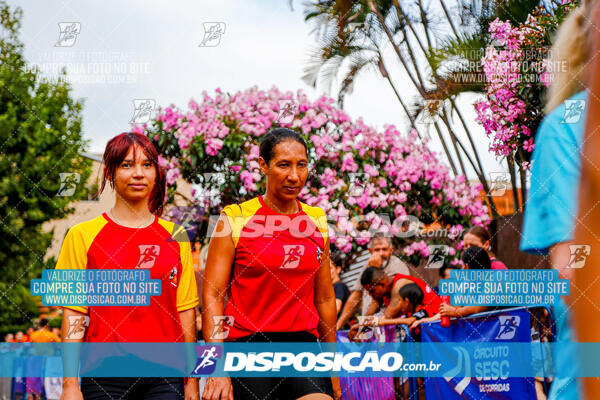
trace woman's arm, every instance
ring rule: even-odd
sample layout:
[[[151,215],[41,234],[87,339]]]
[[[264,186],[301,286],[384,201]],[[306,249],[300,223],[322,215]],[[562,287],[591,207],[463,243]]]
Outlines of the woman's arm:
[[[598,322],[598,305],[600,301],[600,282],[598,278],[598,271],[600,260],[600,245],[598,223],[600,219],[600,208],[598,203],[600,199],[600,171],[598,166],[600,158],[600,138],[599,134],[600,120],[600,59],[596,56],[600,50],[600,34],[597,29],[592,29],[592,42],[590,55],[594,55],[593,62],[589,67],[589,92],[586,125],[583,142],[583,153],[581,159],[581,178],[579,192],[579,211],[575,226],[574,240],[575,244],[591,246],[584,266],[574,270],[575,279],[571,282],[570,295],[564,297],[565,301],[573,307],[576,336],[573,340],[580,342],[600,342],[600,328]],[[583,385],[586,399],[595,399],[600,398],[600,381],[596,378],[579,378]],[[600,22],[600,7],[595,6],[593,13],[591,26],[597,27]],[[564,188],[568,190],[573,188]]]
[[[80,390],[78,380],[79,348],[75,345],[63,346],[63,369],[65,373],[63,378],[61,400],[83,400],[83,396]],[[88,319],[86,314],[67,308],[63,307],[63,312],[61,328],[63,343],[81,343],[88,327]]]
[[[352,318],[358,309],[362,299],[362,290],[356,290],[352,291],[347,301],[342,310],[337,322],[337,329],[342,330],[344,325]]]
[[[222,342],[222,339],[213,339],[214,326],[213,317],[222,316],[224,309],[224,299],[230,279],[235,250],[230,227],[226,216],[222,214],[218,221],[210,241],[202,288],[203,309],[202,316],[203,335],[206,342]],[[202,400],[234,400],[230,377],[209,377],[202,395]]]
[[[329,242],[328,238],[325,242],[324,256],[322,260],[320,269],[315,279],[315,286],[314,301],[319,317],[319,322],[318,329],[321,342],[336,342],[336,311],[335,296],[331,279],[329,263]]]
[[[320,269],[315,279],[315,286],[314,301],[319,317],[318,329],[321,342],[336,342],[336,314],[335,294],[331,280],[329,255],[329,239],[325,240],[323,257]],[[338,400],[341,396],[341,390],[339,384],[339,378],[332,377],[332,384],[334,391],[334,398]]]
[[[401,324],[410,325],[417,319],[413,317],[401,317],[399,318],[382,318],[378,319],[377,324],[377,326],[392,325],[397,325]]]
[[[443,316],[454,317],[463,317],[482,312],[486,311],[489,308],[486,306],[454,306],[447,304],[441,304],[440,309],[439,315]]]
[[[195,319],[195,307],[178,313],[183,331],[184,341],[190,343],[196,343],[197,339],[197,335]],[[198,378],[190,377],[186,380],[185,391],[185,400],[195,400],[199,399],[199,385]]]
[[[228,221],[226,215],[221,215],[209,244],[208,256],[204,273],[204,279],[202,291],[203,309],[202,318],[203,334],[205,342],[220,342],[223,340],[211,338],[214,328],[213,316],[222,316],[224,308],[224,299],[231,277],[232,265],[234,260],[235,250]]]
[[[439,313],[432,316],[433,317],[419,319],[414,321],[410,326],[411,329],[416,327],[423,323],[436,321],[441,319],[441,315]]]

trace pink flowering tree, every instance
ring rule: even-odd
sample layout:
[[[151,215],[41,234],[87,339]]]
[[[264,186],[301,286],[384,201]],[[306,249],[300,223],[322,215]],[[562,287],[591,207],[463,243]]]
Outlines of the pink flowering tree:
[[[548,71],[547,59],[551,43],[551,38],[557,27],[569,11],[576,6],[576,2],[558,6],[551,15],[546,9],[535,9],[528,17],[526,21],[514,28],[509,21],[503,22],[497,19],[490,23],[489,30],[495,45],[488,46],[482,61],[483,70],[486,77],[485,98],[474,104],[477,115],[476,121],[483,126],[487,135],[491,140],[490,151],[497,156],[506,159],[512,178],[514,193],[516,197],[515,177],[518,169],[522,189],[524,192],[526,172],[530,167],[530,161],[534,146],[535,134],[544,116],[543,112],[546,90],[550,83],[551,76]],[[516,199],[514,205],[519,203]]]
[[[167,169],[168,199],[172,201],[178,196],[176,178],[182,178],[195,186],[188,204],[194,211],[191,218],[198,224],[199,237],[205,237],[209,215],[218,215],[224,205],[243,201],[264,193],[265,184],[258,165],[260,137],[274,127],[287,127],[302,133],[308,144],[311,164],[308,182],[299,197],[308,204],[321,207],[328,217],[331,242],[337,252],[351,255],[367,245],[374,231],[388,231],[401,256],[416,265],[428,257],[433,244],[455,245],[464,228],[474,224],[488,225],[488,211],[479,198],[480,185],[470,185],[463,176],[451,177],[449,170],[413,131],[404,136],[393,126],[386,126],[383,131],[377,131],[360,120],[354,121],[343,111],[335,107],[333,98],[323,97],[311,102],[303,92],[283,92],[275,88],[265,91],[254,88],[232,94],[223,93],[219,88],[213,96],[203,92],[201,101],[190,100],[188,110],[180,110],[173,106],[165,108],[147,126],[141,127],[154,142],[161,153],[160,163]]]

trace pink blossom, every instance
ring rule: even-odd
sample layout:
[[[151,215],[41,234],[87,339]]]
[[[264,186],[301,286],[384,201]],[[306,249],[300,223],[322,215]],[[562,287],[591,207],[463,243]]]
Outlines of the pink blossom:
[[[158,165],[162,168],[166,168],[168,164],[167,160],[161,155],[159,155],[158,158]]]
[[[166,160],[163,153],[158,163],[168,170],[168,179],[171,185],[182,175],[185,180],[192,181],[194,172],[179,169],[180,162],[189,163],[195,152],[198,159],[210,156],[225,160],[225,164],[201,166],[209,169],[226,166],[233,172],[230,178],[245,191],[245,196],[249,197],[264,193],[264,182],[258,164],[260,138],[276,123],[280,99],[293,100],[297,103],[296,116],[287,126],[307,136],[311,150],[311,174],[299,197],[306,204],[323,208],[332,224],[331,242],[339,251],[350,252],[369,243],[369,233],[377,229],[395,235],[399,235],[401,226],[391,221],[409,214],[419,217],[432,206],[442,208],[453,207],[459,215],[445,222],[456,235],[460,235],[458,227],[479,223],[485,225],[489,219],[488,210],[480,199],[478,186],[469,184],[463,176],[452,177],[449,170],[428,147],[426,140],[421,141],[415,132],[401,132],[392,125],[386,125],[382,132],[368,125],[361,119],[353,120],[342,110],[335,108],[335,100],[322,96],[313,102],[302,91],[285,93],[274,87],[266,91],[254,87],[231,94],[218,90],[211,94],[204,91],[198,101],[191,100],[185,112],[170,106],[161,111],[152,125],[147,129],[149,137],[162,140],[179,151],[180,156]],[[497,102],[483,101],[477,104],[478,118],[496,132],[507,118],[520,122],[524,105],[514,99],[514,88],[509,85],[503,86],[498,83],[496,89]],[[400,238],[401,248],[405,248],[415,256],[427,257],[429,250],[426,242]],[[503,129],[498,132],[499,140],[527,134],[520,123],[517,131]],[[514,71],[508,66],[487,71],[498,76],[511,77]],[[201,203],[217,214],[224,204]],[[511,56],[501,51],[491,55],[508,63]],[[359,176],[359,184],[352,186],[350,175]],[[431,199],[431,204],[421,203],[425,192]],[[489,117],[496,112],[503,119],[497,120]],[[358,225],[359,220],[368,224],[368,230]]]
[[[365,164],[363,167],[363,169],[365,173],[368,177],[375,177],[379,176],[379,172],[376,168],[369,164]]]
[[[207,143],[206,152],[207,154],[212,156],[216,156],[223,146],[224,142],[220,139],[206,139],[206,145]]]
[[[166,174],[166,180],[168,185],[172,185],[180,175],[180,172],[178,168],[171,168],[173,169],[169,169]]]
[[[343,156],[342,160],[341,171],[345,171],[356,172],[358,171],[358,166],[355,162],[352,153],[347,153]]]

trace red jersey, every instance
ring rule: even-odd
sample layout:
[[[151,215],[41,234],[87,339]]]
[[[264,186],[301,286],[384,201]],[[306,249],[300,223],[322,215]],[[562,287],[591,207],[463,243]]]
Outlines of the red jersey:
[[[232,237],[235,247],[235,256],[230,287],[224,314],[233,317],[233,324],[230,329],[227,340],[232,340],[258,332],[291,332],[306,331],[318,337],[317,329],[319,318],[314,302],[315,279],[319,271],[327,237],[327,222],[323,210],[317,207],[312,207],[298,201],[300,211],[295,214],[281,214],[267,207],[261,196],[240,204],[229,205],[223,210],[232,229]]]
[[[442,302],[440,297],[422,280],[418,278],[409,275],[399,274],[395,274],[393,280],[393,285],[395,285],[398,280],[403,279],[407,279],[412,281],[419,286],[424,295],[422,305],[422,306],[417,309],[424,309],[430,317],[438,313],[440,306]]]
[[[190,243],[180,238],[188,236],[180,232],[180,226],[155,216],[153,223],[145,228],[131,228],[119,225],[104,213],[95,219],[75,225],[68,232],[63,242],[56,267],[58,269],[131,269],[140,268],[149,269],[151,279],[161,279],[161,295],[151,296],[150,306],[92,306],[88,307],[70,306],[65,307],[90,315],[89,326],[83,341],[88,342],[183,342],[183,332],[178,313],[196,307],[199,303],[193,268]]]

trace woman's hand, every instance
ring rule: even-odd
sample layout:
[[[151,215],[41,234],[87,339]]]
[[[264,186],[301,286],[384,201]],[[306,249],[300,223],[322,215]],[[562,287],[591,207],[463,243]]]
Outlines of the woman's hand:
[[[185,387],[185,400],[198,400],[200,399],[199,390],[199,385],[198,378],[188,378]]]
[[[202,400],[234,400],[232,386],[230,377],[209,377],[205,386],[202,396]]]
[[[60,400],[83,400],[83,396],[79,386],[72,386],[64,387],[64,385],[62,391],[61,395]]]
[[[422,318],[424,319],[416,320],[410,325],[409,329],[413,329],[417,327],[422,323],[425,322],[429,322],[428,319],[429,318]]]
[[[440,309],[439,313],[441,316],[454,317],[461,317],[458,313],[458,307],[443,303],[440,305]]]

